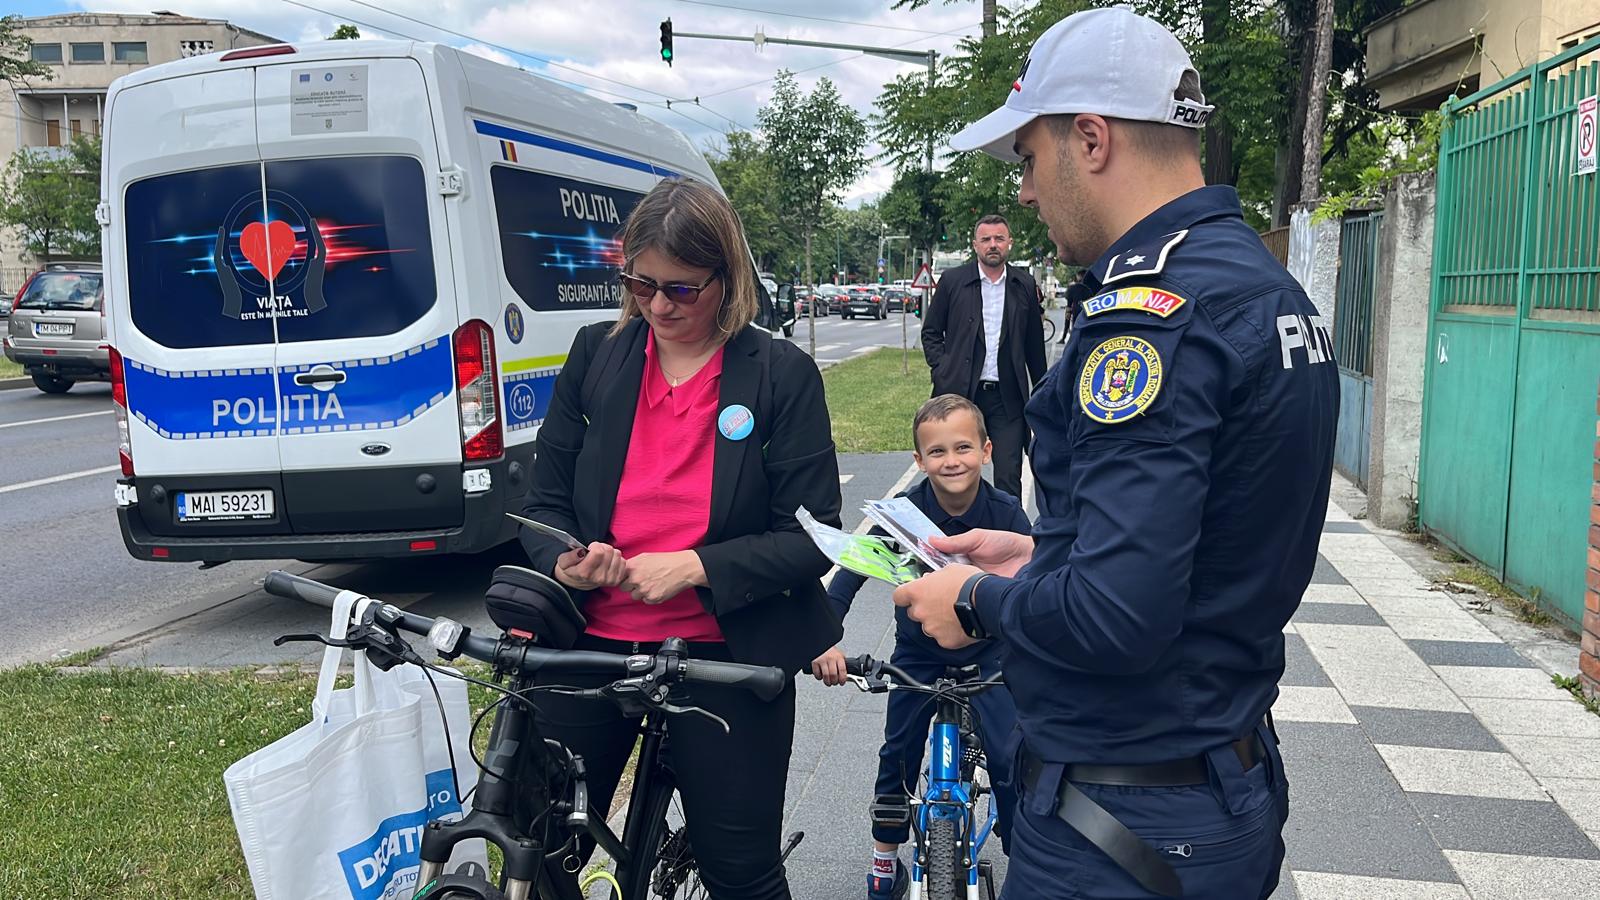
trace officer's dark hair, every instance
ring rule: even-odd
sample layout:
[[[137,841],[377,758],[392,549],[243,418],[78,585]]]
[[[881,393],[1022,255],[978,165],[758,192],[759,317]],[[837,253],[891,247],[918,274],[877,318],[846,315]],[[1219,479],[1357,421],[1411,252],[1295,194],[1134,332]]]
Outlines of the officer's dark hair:
[[[920,455],[921,449],[919,432],[922,424],[931,421],[944,421],[957,411],[965,410],[972,414],[976,422],[980,444],[985,443],[989,440],[984,417],[978,406],[969,399],[953,393],[947,393],[930,398],[922,404],[915,416],[913,426],[913,447]]]
[[[1196,160],[1200,158],[1200,136],[1202,129],[1151,121],[1139,121],[1107,117],[1111,121],[1119,125],[1131,144],[1141,155],[1154,160],[1165,160],[1191,158]],[[1174,93],[1175,100],[1205,103],[1198,76],[1194,70],[1185,70]],[[1058,141],[1065,142],[1070,134],[1075,114],[1060,114],[1046,117],[1047,124]]]
[[[1000,225],[1004,226],[1010,231],[1008,220],[1003,215],[996,213],[991,213],[982,217],[975,223],[974,230],[974,238],[978,228],[985,225]]]

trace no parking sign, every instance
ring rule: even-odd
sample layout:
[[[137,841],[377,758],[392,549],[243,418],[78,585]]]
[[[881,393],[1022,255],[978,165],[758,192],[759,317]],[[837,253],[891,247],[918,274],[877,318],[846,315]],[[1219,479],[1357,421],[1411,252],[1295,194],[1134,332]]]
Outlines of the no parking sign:
[[[1597,139],[1597,124],[1596,119],[1597,97],[1591,96],[1580,101],[1578,107],[1578,117],[1576,133],[1577,151],[1576,174],[1592,173],[1596,171],[1597,161],[1596,147]]]

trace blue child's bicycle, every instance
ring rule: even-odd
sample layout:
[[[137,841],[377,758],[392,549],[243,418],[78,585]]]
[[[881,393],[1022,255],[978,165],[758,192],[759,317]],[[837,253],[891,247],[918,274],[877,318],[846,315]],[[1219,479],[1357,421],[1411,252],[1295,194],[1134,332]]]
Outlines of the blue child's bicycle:
[[[996,898],[990,862],[979,858],[984,845],[993,832],[998,817],[992,791],[977,779],[977,770],[986,766],[968,698],[1003,683],[998,677],[984,680],[977,666],[951,667],[931,685],[919,681],[892,664],[864,655],[847,660],[847,674],[858,689],[873,693],[902,690],[926,693],[937,706],[930,733],[930,747],[920,784],[920,794],[908,797],[908,806],[874,806],[874,817],[909,816],[915,844],[908,900],[979,900],[979,883],[983,882],[988,900]],[[989,797],[980,816],[979,800]]]

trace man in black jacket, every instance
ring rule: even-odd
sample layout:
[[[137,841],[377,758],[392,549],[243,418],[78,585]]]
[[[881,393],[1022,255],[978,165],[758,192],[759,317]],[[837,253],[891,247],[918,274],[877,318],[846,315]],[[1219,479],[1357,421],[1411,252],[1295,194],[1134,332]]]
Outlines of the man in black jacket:
[[[1020,498],[1022,455],[1029,436],[1023,416],[1024,404],[1047,368],[1042,329],[1042,311],[1036,282],[1026,271],[1006,265],[1012,243],[1006,218],[993,213],[979,220],[974,235],[975,260],[942,274],[923,320],[921,339],[932,376],[933,397],[950,392],[970,399],[982,410],[993,445],[994,485]]]

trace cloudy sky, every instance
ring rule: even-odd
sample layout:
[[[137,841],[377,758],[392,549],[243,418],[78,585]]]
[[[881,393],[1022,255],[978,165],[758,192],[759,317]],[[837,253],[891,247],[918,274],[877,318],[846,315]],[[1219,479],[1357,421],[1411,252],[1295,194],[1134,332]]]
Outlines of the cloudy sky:
[[[978,0],[935,0],[917,12],[890,10],[892,0],[547,0],[20,0],[11,0],[12,11],[28,16],[73,11],[146,13],[162,8],[188,15],[225,18],[241,26],[291,41],[326,37],[338,23],[355,23],[364,35],[439,41],[570,83],[609,101],[635,101],[641,112],[683,131],[701,147],[720,141],[725,131],[754,126],[757,109],[770,98],[772,76],[782,67],[793,71],[808,92],[820,76],[834,80],[846,101],[864,115],[872,112],[882,84],[919,66],[866,56],[852,51],[769,45],[758,51],[752,44],[679,38],[675,44],[676,59],[670,68],[659,59],[659,22],[670,17],[677,31],[778,37],[949,52],[960,37],[977,35],[981,13]],[[850,205],[874,198],[888,188],[892,175],[884,166],[873,166],[845,195]],[[673,98],[673,111],[658,104]]]

